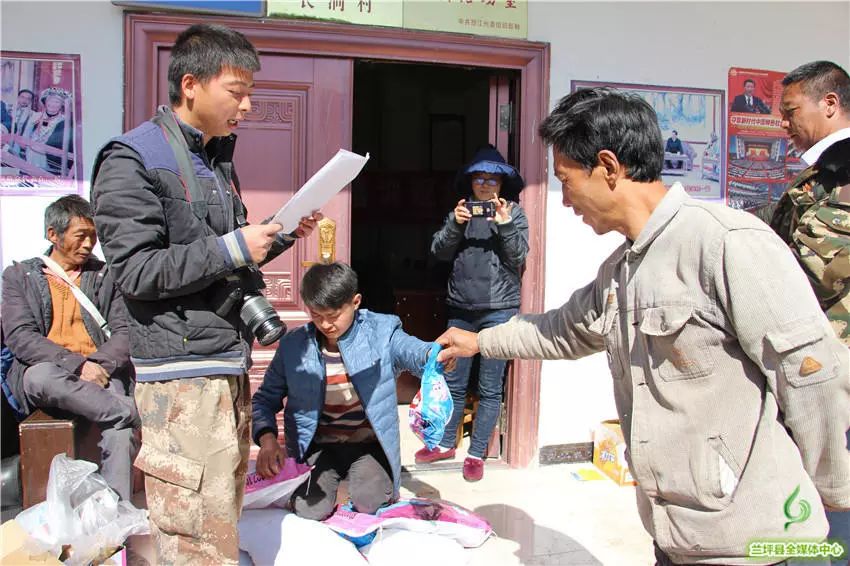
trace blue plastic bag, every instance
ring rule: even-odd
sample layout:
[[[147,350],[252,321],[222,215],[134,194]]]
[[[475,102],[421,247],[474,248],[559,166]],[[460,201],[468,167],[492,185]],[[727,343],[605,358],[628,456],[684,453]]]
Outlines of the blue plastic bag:
[[[409,423],[413,432],[425,445],[429,449],[436,447],[442,439],[453,411],[453,402],[445,379],[443,375],[444,368],[442,363],[437,362],[437,357],[442,347],[435,343],[432,347],[423,372],[420,390],[411,402],[409,412]]]

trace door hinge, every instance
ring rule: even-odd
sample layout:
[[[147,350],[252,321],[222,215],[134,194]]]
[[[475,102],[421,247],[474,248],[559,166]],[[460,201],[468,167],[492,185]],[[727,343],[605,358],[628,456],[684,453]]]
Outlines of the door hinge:
[[[513,128],[513,103],[508,103],[499,106],[499,130],[511,133]]]
[[[507,408],[506,403],[502,402],[500,407],[499,424],[499,428],[500,434],[504,435],[507,433],[508,423]]]

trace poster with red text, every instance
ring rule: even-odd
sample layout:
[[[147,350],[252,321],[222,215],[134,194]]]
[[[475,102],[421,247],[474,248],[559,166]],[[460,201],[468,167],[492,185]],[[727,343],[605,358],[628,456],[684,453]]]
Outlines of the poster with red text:
[[[728,78],[728,138],[726,147],[728,152],[726,184],[727,204],[732,208],[752,210],[778,200],[790,182],[803,167],[799,152],[795,151],[781,126],[780,107],[782,88],[781,82],[786,73],[774,71],[738,68],[730,68]]]

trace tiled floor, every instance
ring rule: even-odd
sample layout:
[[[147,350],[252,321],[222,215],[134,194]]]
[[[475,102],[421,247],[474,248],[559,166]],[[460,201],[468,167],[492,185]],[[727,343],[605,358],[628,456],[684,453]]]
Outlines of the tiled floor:
[[[651,540],[642,528],[635,507],[634,488],[618,486],[608,479],[581,482],[573,478],[569,472],[589,464],[560,465],[515,471],[502,465],[488,464],[484,479],[476,483],[464,482],[459,470],[419,471],[403,474],[402,497],[416,496],[443,499],[457,503],[486,517],[494,527],[495,535],[479,548],[466,550],[469,566],[552,565],[588,565],[647,566],[653,564]],[[130,566],[155,564],[149,537],[135,537],[130,542]]]
[[[608,479],[584,482],[574,480],[569,472],[587,464],[550,466],[526,470],[512,470],[505,467],[487,466],[484,480],[473,484],[465,482],[458,471],[418,472],[403,480],[403,487],[421,496],[442,498],[458,503],[482,515],[491,522],[496,535],[478,549],[468,551],[471,565],[549,564],[554,565],[629,565],[642,566],[654,564],[651,540],[640,524],[634,501],[634,488],[618,486]]]

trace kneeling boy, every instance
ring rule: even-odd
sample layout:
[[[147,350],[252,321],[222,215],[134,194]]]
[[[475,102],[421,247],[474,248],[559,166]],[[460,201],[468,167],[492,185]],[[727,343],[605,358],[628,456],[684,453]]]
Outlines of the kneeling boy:
[[[349,265],[338,263],[313,265],[304,275],[300,294],[311,317],[310,323],[289,333],[281,340],[261,386],[253,397],[253,438],[260,447],[256,469],[264,478],[276,475],[287,454],[315,467],[310,477],[293,495],[291,503],[296,515],[316,520],[326,519],[333,511],[340,481],[348,476],[350,497],[359,512],[372,513],[397,497],[400,481],[400,441],[395,378],[405,369],[420,377],[432,344],[409,336],[403,331],[398,317],[358,309],[361,301],[356,274]],[[284,420],[285,449],[277,443],[278,431],[275,418],[285,400]]]

